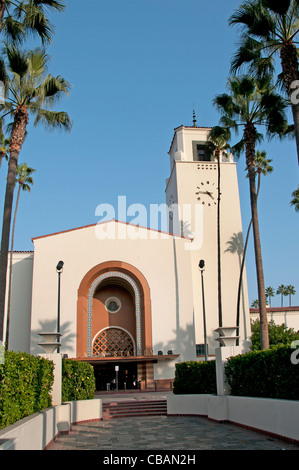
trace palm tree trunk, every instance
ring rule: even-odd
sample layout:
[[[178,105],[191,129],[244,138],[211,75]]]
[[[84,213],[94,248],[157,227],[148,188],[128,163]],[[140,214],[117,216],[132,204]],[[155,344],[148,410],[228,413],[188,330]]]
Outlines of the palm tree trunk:
[[[3,342],[4,332],[4,326],[5,304],[7,277],[8,253],[9,248],[10,234],[11,218],[13,202],[13,197],[18,159],[24,140],[26,131],[26,127],[28,123],[28,114],[25,107],[18,107],[16,110],[12,127],[10,149],[10,156],[8,166],[8,172],[4,205],[2,231],[0,262],[0,341]]]
[[[239,336],[240,311],[240,307],[241,293],[243,274],[245,263],[245,259],[248,243],[250,231],[252,224],[252,220],[251,218],[248,228],[245,241],[244,248],[242,256],[242,260],[241,264],[239,280],[238,288],[237,305],[237,316],[236,323],[237,327],[236,332],[237,337]],[[258,197],[260,189],[261,177],[261,173],[259,173],[258,176],[258,183],[257,194],[256,198],[258,199]],[[239,338],[237,338],[237,344],[238,346],[239,344]]]
[[[257,208],[257,196],[255,179],[256,175],[255,170],[255,146],[256,130],[253,124],[250,123],[245,126],[244,133],[244,138],[246,154],[246,161],[248,170],[250,190],[250,196],[252,220],[254,241],[257,278],[258,296],[259,304],[260,326],[261,349],[269,349],[269,338],[266,305],[265,288],[263,268],[261,248],[259,229],[258,213]]]
[[[12,283],[12,264],[13,254],[14,238],[16,219],[17,211],[18,207],[21,188],[21,184],[19,184],[15,210],[13,224],[12,234],[11,241],[10,256],[9,277],[8,293],[7,310],[6,331],[6,342],[7,348],[8,350],[9,342],[9,336],[10,314],[11,297]]]
[[[0,0],[0,34],[3,28],[3,21],[5,9],[5,0]]]
[[[218,260],[218,317],[219,327],[222,327],[222,299],[221,276],[221,241],[220,218],[220,204],[221,196],[220,165],[220,154],[221,154],[220,150],[217,150],[216,159],[217,157],[218,165],[218,193],[217,216],[217,238]]]
[[[290,99],[293,117],[296,143],[297,148],[298,162],[299,164],[299,103],[293,100],[291,95],[293,91],[292,85],[294,82],[299,80],[297,50],[293,42],[289,41],[281,47],[280,55],[284,81],[288,95]]]

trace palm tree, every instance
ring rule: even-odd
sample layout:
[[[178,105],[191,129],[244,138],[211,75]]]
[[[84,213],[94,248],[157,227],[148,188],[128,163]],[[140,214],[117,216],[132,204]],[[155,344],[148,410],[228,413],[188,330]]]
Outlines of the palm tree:
[[[0,0],[0,33],[3,33],[8,40],[15,42],[19,42],[23,40],[25,36],[31,33],[36,34],[40,37],[43,43],[49,42],[53,34],[53,28],[46,15],[46,10],[55,10],[61,12],[65,9],[65,5],[63,1],[51,0],[27,0],[23,1],[17,0]]]
[[[278,288],[276,292],[276,294],[280,294],[281,296],[281,307],[283,307],[283,296],[284,296],[288,295],[286,286],[282,284],[278,287]]]
[[[289,295],[289,306],[291,306],[291,296],[296,294],[296,291],[294,286],[293,285],[289,285],[287,286],[286,287],[286,294]]]
[[[246,0],[241,5],[229,19],[229,24],[240,26],[242,31],[241,44],[232,61],[232,72],[239,70],[245,63],[249,68],[249,74],[257,73],[258,75],[266,73],[274,73],[274,60],[275,56],[279,55],[282,72],[281,77],[286,91],[289,98],[293,115],[298,158],[299,164],[299,105],[298,100],[291,99],[294,92],[294,86],[298,86],[299,73],[298,70],[298,58],[296,46],[299,29],[299,15],[298,0]]]
[[[219,327],[223,326],[222,323],[222,299],[221,276],[221,240],[220,217],[221,188],[221,177],[220,164],[222,153],[226,154],[226,152],[230,147],[228,143],[231,137],[231,133],[229,128],[218,126],[214,126],[211,130],[208,135],[208,151],[210,154],[213,153],[217,162],[218,184],[217,182],[218,188],[217,189],[218,193],[217,200],[217,249],[218,257],[217,255],[218,263],[218,317]]]
[[[273,287],[269,286],[270,287],[267,287],[265,291],[266,295],[266,296],[269,300],[269,304],[271,308],[271,297],[274,297],[275,295],[275,291]]]
[[[18,190],[14,215],[12,233],[11,239],[10,258],[9,276],[8,285],[7,317],[6,340],[7,349],[8,347],[9,335],[10,313],[11,299],[12,277],[12,263],[14,242],[14,238],[16,219],[17,212],[18,208],[21,189],[24,191],[30,192],[31,188],[33,184],[33,180],[31,176],[35,170],[29,167],[28,167],[26,163],[21,163],[23,164],[17,166],[16,175],[17,173],[16,181],[19,185]]]
[[[259,306],[259,302],[257,299],[253,301],[251,305],[252,308],[258,308]]]
[[[12,115],[12,121],[9,151],[10,155],[8,166],[8,172],[5,197],[3,218],[0,261],[0,339],[3,338],[3,328],[6,282],[7,262],[13,197],[18,159],[23,145],[30,114],[35,115],[34,126],[40,123],[49,128],[71,130],[71,124],[68,113],[49,110],[53,103],[69,91],[70,85],[63,77],[59,76],[46,75],[46,69],[49,59],[43,49],[35,49],[31,51],[23,52],[19,50],[14,46],[6,46],[6,52],[8,65],[6,74],[9,87],[9,93],[4,105],[4,116],[8,114]]]
[[[261,141],[263,136],[257,131],[257,126],[264,126],[269,136],[275,134],[280,135],[284,133],[287,125],[285,113],[286,104],[282,98],[274,92],[271,79],[267,76],[257,79],[245,76],[243,77],[231,77],[228,82],[229,94],[223,94],[216,97],[214,101],[215,105],[222,115],[220,122],[222,126],[229,127],[237,131],[240,126],[243,130],[242,140],[232,148],[239,153],[244,147],[249,180],[250,195],[254,242],[260,312],[261,338],[263,349],[269,348],[268,326],[267,322],[264,278],[257,205],[256,176],[256,142]]]
[[[297,189],[292,192],[292,196],[293,198],[290,203],[290,205],[294,206],[296,212],[299,212],[299,184],[297,188]]]
[[[255,158],[256,173],[258,176],[258,181],[256,195],[257,200],[259,195],[260,190],[261,180],[261,174],[266,175],[272,172],[274,168],[270,164],[273,160],[266,158],[266,151],[257,151]],[[241,293],[243,274],[245,263],[245,259],[249,238],[250,233],[252,224],[252,217],[247,230],[247,231],[242,258],[239,280],[238,288],[237,303],[237,318],[236,322],[237,328],[237,335],[238,337],[240,318],[240,307]],[[239,150],[241,150],[241,146],[239,146]]]

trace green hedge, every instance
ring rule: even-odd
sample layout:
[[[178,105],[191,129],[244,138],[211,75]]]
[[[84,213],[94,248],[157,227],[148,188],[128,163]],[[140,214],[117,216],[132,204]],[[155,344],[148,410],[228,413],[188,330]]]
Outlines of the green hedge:
[[[299,364],[296,365],[291,362],[291,356],[295,349],[289,347],[283,346],[267,350],[255,351],[229,358],[225,366],[225,372],[228,383],[231,389],[231,395],[238,396],[260,397],[299,400]]]
[[[216,364],[214,360],[209,361],[190,361],[176,364],[175,377],[173,385],[173,390],[174,394],[217,394],[216,379]]]
[[[62,401],[73,401],[80,400],[93,399],[95,392],[95,380],[93,367],[90,364],[69,359],[63,359],[62,364]]]
[[[5,427],[23,418],[50,406],[52,402],[50,393],[53,382],[53,373],[54,367],[52,362],[40,357],[33,356],[22,352],[17,353],[10,351],[5,351],[4,363],[0,365],[0,429]]]

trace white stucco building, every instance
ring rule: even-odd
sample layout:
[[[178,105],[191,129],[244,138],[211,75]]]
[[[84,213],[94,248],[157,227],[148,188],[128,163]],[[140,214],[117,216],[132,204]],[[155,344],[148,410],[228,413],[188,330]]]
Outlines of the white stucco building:
[[[217,220],[218,164],[205,152],[209,128],[179,126],[175,131],[169,152],[170,175],[166,182],[166,198],[168,230],[160,231],[141,226],[115,220],[105,221],[101,220],[96,224],[33,238],[33,252],[14,253],[9,349],[42,353],[39,333],[57,331],[58,285],[57,263],[61,260],[65,263],[60,278],[60,309],[61,353],[94,365],[98,389],[103,389],[115,374],[115,366],[119,366],[119,387],[125,382],[130,389],[136,379],[149,388],[156,382],[160,387],[174,378],[175,362],[204,359],[206,350],[211,359],[218,344],[214,330],[219,326],[218,291]],[[238,244],[243,237],[236,166],[232,155],[222,155],[220,164],[221,178],[221,202],[220,209],[222,326],[236,326],[236,303],[240,263]],[[245,271],[242,293],[239,336],[241,341],[246,341],[250,335],[250,323],[246,276]],[[200,260],[204,260],[204,299],[202,295],[202,273],[198,266]],[[204,332],[204,318],[206,323],[206,338]]]

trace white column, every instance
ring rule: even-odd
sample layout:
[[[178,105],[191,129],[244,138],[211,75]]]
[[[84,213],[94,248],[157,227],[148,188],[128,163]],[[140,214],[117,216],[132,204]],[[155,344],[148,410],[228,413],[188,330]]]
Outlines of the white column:
[[[54,363],[54,381],[51,392],[52,400],[52,406],[56,406],[61,405],[62,399],[62,354],[58,353],[52,353],[48,354],[40,354],[39,356],[51,361]]]

